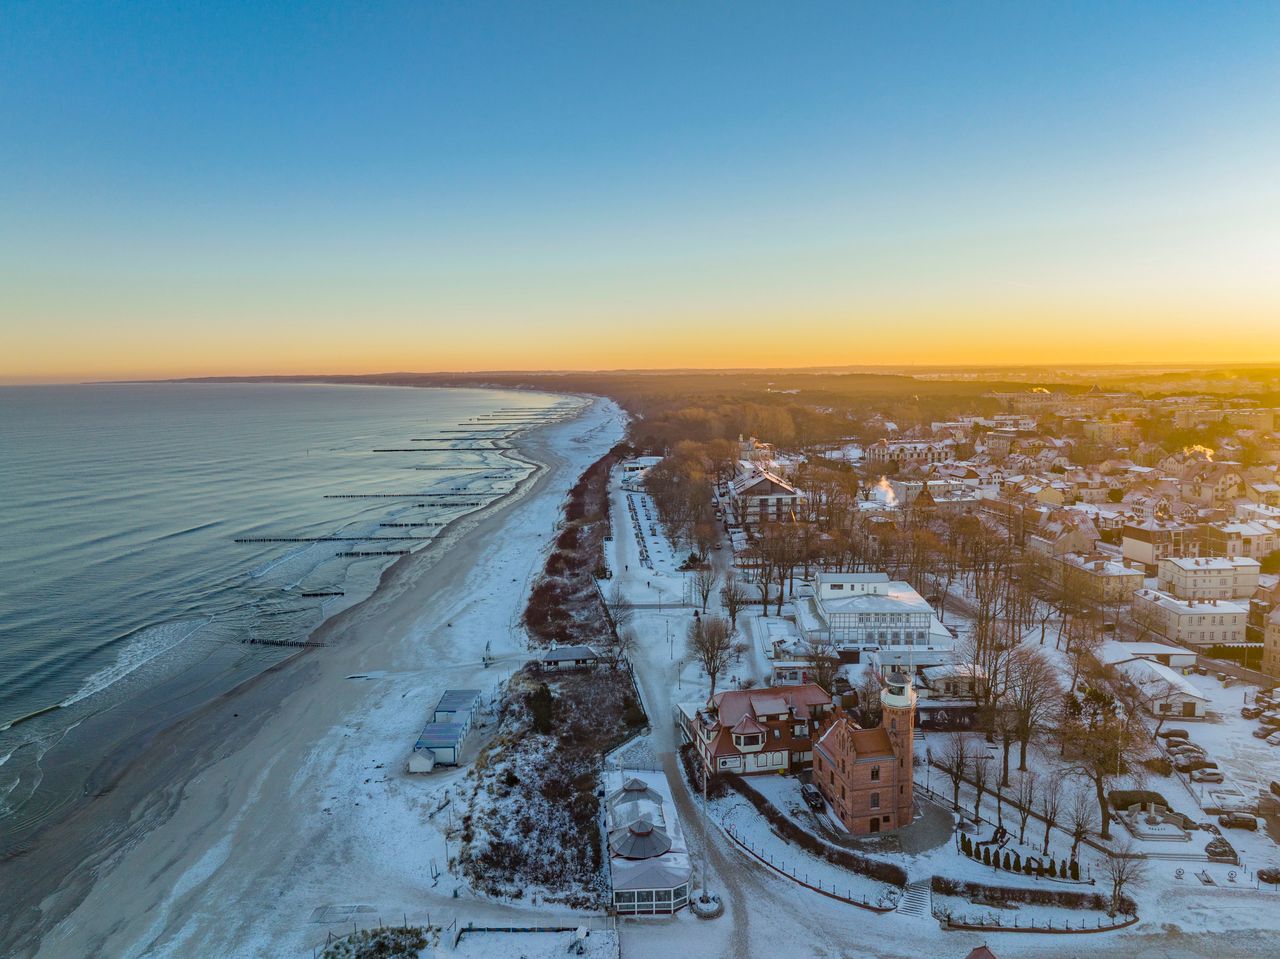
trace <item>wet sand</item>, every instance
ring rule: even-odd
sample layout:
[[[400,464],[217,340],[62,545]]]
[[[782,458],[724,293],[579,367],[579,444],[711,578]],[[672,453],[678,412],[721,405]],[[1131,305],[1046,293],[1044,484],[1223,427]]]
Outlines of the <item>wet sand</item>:
[[[621,438],[621,417],[614,406],[598,401],[575,419],[532,431],[517,440],[517,453],[539,467],[516,491],[446,530],[438,543],[389,567],[373,596],[326,622],[313,634],[330,645],[303,651],[149,738],[134,759],[108,758],[95,774],[95,797],[41,836],[23,853],[0,864],[1,956],[303,955],[325,928],[312,923],[313,910],[337,903],[366,903],[397,919],[438,897],[441,909],[453,895],[432,886],[430,860],[443,855],[425,847],[433,835],[424,827],[429,787],[403,774],[404,759],[440,688],[472,684],[485,689],[522,659],[514,626],[544,554],[564,495],[581,470]],[[478,661],[487,642],[502,662],[488,671]],[[477,901],[470,906],[484,915],[504,908]]]

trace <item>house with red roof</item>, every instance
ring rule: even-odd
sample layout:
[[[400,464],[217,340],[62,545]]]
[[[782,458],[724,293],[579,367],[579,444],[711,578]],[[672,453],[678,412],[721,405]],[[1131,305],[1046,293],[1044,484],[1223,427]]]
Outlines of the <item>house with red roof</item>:
[[[810,766],[813,758],[813,743],[832,720],[836,710],[831,694],[816,683],[720,691],[703,707],[686,710],[685,730],[705,768],[712,773],[733,773],[741,775],[795,772]]]

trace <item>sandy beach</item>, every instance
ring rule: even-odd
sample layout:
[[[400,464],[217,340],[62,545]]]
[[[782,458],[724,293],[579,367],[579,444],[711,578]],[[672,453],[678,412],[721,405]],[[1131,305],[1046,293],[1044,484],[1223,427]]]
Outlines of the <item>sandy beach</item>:
[[[486,697],[524,658],[516,626],[531,581],[541,566],[565,492],[583,469],[622,437],[623,415],[611,402],[593,401],[578,416],[519,437],[516,453],[540,467],[515,493],[460,521],[435,545],[390,567],[372,597],[328,620],[316,633],[330,645],[303,653],[227,694],[150,740],[140,757],[107,774],[93,801],[43,835],[23,854],[0,864],[0,887],[11,921],[0,933],[0,954],[25,957],[256,956],[309,955],[328,933],[377,921],[518,921],[530,908],[479,900],[444,869],[446,830],[455,810],[441,804],[458,771],[410,778],[403,766],[417,733],[440,692],[449,687],[479,687]],[[487,643],[498,662],[487,668],[480,661]]]

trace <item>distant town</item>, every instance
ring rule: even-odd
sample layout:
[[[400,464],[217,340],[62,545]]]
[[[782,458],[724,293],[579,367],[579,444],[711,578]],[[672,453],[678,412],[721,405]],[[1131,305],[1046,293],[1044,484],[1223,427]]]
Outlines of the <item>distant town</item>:
[[[436,710],[406,767],[429,776],[461,763],[456,791],[470,797],[453,870],[490,894],[603,916],[576,933],[601,954],[653,955],[672,943],[719,941],[744,913],[842,908],[873,935],[911,936],[936,956],[1020,954],[1020,934],[1113,936],[1166,922],[1193,936],[1215,932],[1215,910],[1276,909],[1280,898],[1280,450],[1275,409],[1249,397],[1034,387],[939,399],[950,415],[925,421],[917,397],[806,408],[803,390],[771,391],[783,404],[708,409],[661,391],[633,402],[628,440],[589,468],[573,491],[522,624],[533,658],[497,691],[500,706],[460,723]],[[773,422],[786,439],[727,430]],[[477,708],[479,690],[446,694]],[[854,426],[845,437],[829,435],[841,419]]]

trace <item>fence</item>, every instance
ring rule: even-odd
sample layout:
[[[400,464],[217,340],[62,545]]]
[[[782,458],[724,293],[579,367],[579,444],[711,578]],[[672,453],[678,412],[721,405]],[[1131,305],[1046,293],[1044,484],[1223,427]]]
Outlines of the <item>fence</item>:
[[[1047,919],[1044,925],[1036,925],[1034,919],[1029,926],[1002,923],[998,915],[988,916],[995,922],[969,922],[944,915],[940,919],[940,923],[944,929],[949,930],[1024,933],[1061,934],[1082,934],[1115,931],[1135,924],[1138,920],[1137,916],[1126,917],[1122,922],[1111,922],[1103,926],[1103,917],[1098,917],[1095,925],[1090,925],[1087,920],[1083,919],[1074,927],[1069,919],[1056,926],[1052,919]]]

